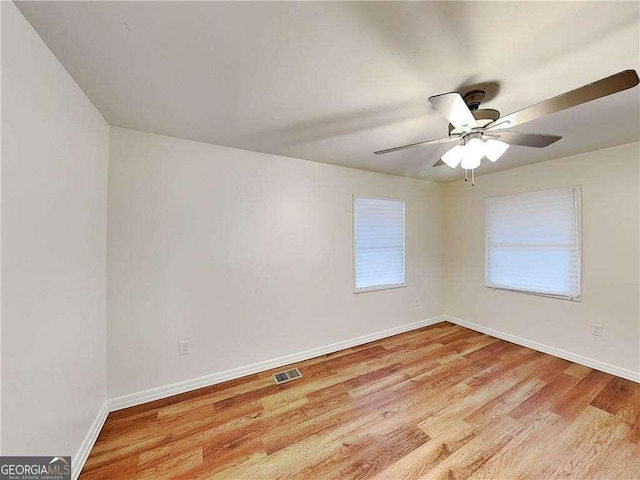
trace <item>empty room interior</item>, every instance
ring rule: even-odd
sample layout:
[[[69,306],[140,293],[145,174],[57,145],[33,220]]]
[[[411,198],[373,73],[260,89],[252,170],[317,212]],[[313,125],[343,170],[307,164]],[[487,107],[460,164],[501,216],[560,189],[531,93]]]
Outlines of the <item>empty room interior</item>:
[[[640,479],[640,2],[322,2],[2,1],[1,9],[0,479],[440,479],[449,480]]]

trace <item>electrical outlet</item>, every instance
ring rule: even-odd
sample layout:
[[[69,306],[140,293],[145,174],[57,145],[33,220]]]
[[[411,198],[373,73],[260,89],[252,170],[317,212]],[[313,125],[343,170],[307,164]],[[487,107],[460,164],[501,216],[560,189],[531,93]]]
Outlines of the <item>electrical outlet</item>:
[[[598,324],[593,324],[592,323],[591,328],[592,335],[597,336],[602,336],[602,326]]]
[[[190,345],[188,340],[186,340],[178,343],[179,350],[179,354],[180,356],[190,354]]]
[[[421,306],[420,305],[420,298],[418,297],[416,297],[414,302],[414,306],[417,307]]]

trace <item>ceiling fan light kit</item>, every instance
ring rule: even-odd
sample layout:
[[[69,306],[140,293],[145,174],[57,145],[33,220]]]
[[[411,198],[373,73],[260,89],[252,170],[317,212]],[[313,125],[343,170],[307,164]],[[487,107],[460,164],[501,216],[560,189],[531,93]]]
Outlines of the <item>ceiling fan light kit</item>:
[[[474,170],[480,166],[482,158],[486,157],[492,162],[497,161],[506,151],[510,145],[504,142],[492,139],[482,140],[482,134],[478,133],[470,133],[464,137],[464,144],[455,146],[442,155],[442,160],[445,164],[454,169],[460,164],[464,170]],[[475,185],[474,180],[471,184]]]
[[[496,109],[478,109],[486,94],[485,90],[473,90],[461,95],[458,91],[429,97],[429,101],[449,122],[449,136],[441,139],[425,141],[374,152],[376,154],[384,154],[419,146],[453,142],[459,143],[444,153],[434,166],[445,164],[454,169],[459,165],[465,170],[465,180],[467,180],[467,171],[471,170],[473,186],[474,184],[474,170],[480,166],[483,156],[495,163],[511,145],[539,148],[548,146],[563,138],[557,135],[518,132],[506,129],[600,98],[634,87],[640,82],[636,70],[626,70],[502,117]]]

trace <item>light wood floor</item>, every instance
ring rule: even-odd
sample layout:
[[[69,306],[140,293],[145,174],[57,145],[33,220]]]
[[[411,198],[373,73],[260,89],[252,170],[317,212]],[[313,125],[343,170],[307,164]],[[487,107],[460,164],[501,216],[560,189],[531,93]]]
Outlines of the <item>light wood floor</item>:
[[[110,414],[81,475],[81,480],[114,479],[386,479],[624,479],[640,478],[640,385],[448,323],[443,323],[296,364],[305,377],[282,385],[275,385],[269,371]]]

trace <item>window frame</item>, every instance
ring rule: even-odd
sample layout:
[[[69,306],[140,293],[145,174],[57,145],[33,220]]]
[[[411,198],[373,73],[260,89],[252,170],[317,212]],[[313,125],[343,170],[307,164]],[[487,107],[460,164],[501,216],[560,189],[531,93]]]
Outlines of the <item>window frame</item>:
[[[384,290],[388,290],[407,287],[407,273],[406,250],[406,210],[407,206],[405,201],[395,198],[367,196],[363,195],[358,195],[352,194],[352,263],[353,293],[356,294]],[[390,201],[401,203],[403,204],[403,278],[403,282],[395,284],[388,284],[357,288],[357,284],[356,257],[357,253],[356,236],[356,199],[368,199]]]
[[[485,197],[485,222],[484,226],[485,256],[485,272],[484,287],[493,290],[498,290],[557,299],[576,302],[582,302],[582,274],[583,252],[583,235],[582,184],[565,186],[514,193],[503,195],[495,195]],[[490,198],[511,197],[529,193],[537,193],[570,188],[573,192],[575,217],[577,237],[578,261],[578,273],[577,277],[578,285],[578,295],[574,296],[544,292],[538,292],[530,290],[493,285],[488,283],[488,263],[489,247],[487,239],[487,219],[488,213],[486,200]]]

